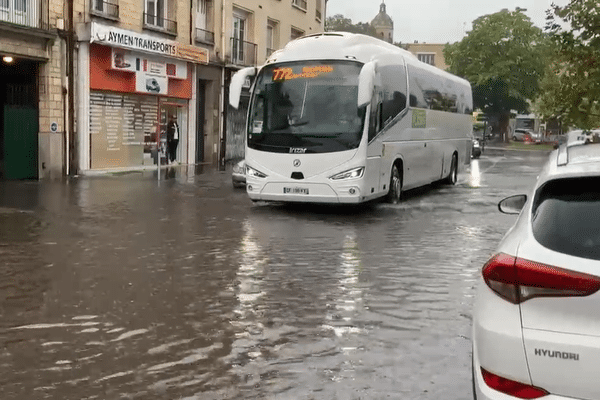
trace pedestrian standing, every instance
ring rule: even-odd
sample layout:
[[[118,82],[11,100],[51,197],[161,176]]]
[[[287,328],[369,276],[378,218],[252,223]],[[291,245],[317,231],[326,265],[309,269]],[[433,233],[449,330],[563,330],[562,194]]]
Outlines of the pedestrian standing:
[[[177,123],[177,119],[176,115],[172,115],[169,121],[167,129],[167,160],[170,164],[175,162],[177,148],[179,141],[179,127]]]

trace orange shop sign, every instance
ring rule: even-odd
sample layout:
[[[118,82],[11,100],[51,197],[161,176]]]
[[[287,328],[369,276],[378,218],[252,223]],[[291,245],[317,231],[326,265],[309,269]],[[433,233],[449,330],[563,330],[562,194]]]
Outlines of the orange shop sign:
[[[91,25],[91,31],[90,42],[128,49],[177,58],[188,61],[207,64],[209,60],[209,53],[207,49],[183,44],[175,41],[155,37],[127,30],[92,22]]]

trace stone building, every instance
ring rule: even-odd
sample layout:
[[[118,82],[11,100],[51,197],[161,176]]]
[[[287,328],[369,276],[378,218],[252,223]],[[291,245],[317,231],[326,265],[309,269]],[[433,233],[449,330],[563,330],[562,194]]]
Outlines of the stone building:
[[[393,43],[393,21],[391,17],[386,13],[386,6],[383,0],[380,6],[380,10],[376,17],[372,20],[370,24],[375,30],[379,38],[390,43]]]
[[[0,179],[35,179],[47,177],[59,177],[64,174],[66,139],[65,115],[67,111],[66,56],[65,24],[62,0],[23,0],[0,2]]]
[[[176,0],[0,0],[0,129],[0,179],[34,179],[128,169],[151,169],[165,161],[165,132],[170,120],[176,119],[179,126],[175,162],[190,165],[202,163],[215,165],[243,155],[245,110],[228,110],[228,84],[233,73],[242,67],[262,65],[268,55],[299,36],[324,31],[326,0],[193,0],[187,4]]]
[[[445,62],[443,51],[446,45],[447,44],[435,43],[419,43],[418,41],[414,41],[416,42],[404,45],[405,48],[416,56],[421,61],[437,67],[441,69],[445,70],[449,67]]]
[[[91,4],[84,0],[75,0],[81,9],[78,27],[78,68],[81,72],[78,78],[78,167],[80,171],[93,173],[98,170],[152,168],[167,161],[165,152],[167,127],[172,119],[176,119],[179,127],[179,142],[176,149],[175,162],[181,164],[223,164],[226,160],[243,157],[245,109],[231,110],[227,106],[229,80],[234,72],[243,67],[261,65],[271,52],[283,46],[290,40],[303,34],[322,31],[324,27],[324,0],[293,0],[287,3],[276,0],[191,0],[191,7],[175,0],[92,0]]]

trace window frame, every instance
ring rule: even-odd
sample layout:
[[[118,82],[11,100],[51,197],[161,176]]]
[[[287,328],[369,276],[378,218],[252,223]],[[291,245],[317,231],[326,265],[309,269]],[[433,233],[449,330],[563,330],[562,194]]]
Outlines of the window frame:
[[[308,7],[307,0],[292,0],[292,6],[304,12],[307,12]]]
[[[165,20],[167,17],[167,0],[144,0],[146,18],[144,18],[144,24],[148,26],[161,29],[165,29]],[[154,4],[152,12],[154,13],[150,15],[150,3]],[[154,22],[152,23],[148,22],[148,17],[152,17]],[[162,3],[162,7],[160,7],[160,3]],[[161,13],[158,12],[161,11]]]
[[[305,31],[292,25],[290,29],[290,41],[294,40],[305,35],[306,33]],[[299,33],[301,34],[297,36],[294,36],[294,32]]]
[[[430,65],[435,66],[435,57],[436,53],[432,52],[417,52],[417,56],[418,60],[425,63]],[[426,61],[430,58],[431,62]]]

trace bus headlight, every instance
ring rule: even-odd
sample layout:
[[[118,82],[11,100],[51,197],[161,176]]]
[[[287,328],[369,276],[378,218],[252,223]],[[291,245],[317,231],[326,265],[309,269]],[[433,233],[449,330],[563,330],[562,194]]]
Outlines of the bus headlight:
[[[246,166],[246,176],[248,177],[261,178],[265,178],[268,176],[267,175],[247,165]]]
[[[337,174],[330,177],[329,179],[334,180],[340,180],[351,179],[360,178],[363,176],[365,167],[357,167],[359,168],[354,168]]]

